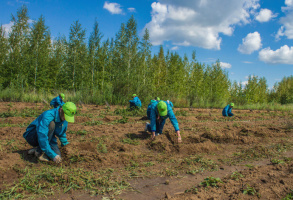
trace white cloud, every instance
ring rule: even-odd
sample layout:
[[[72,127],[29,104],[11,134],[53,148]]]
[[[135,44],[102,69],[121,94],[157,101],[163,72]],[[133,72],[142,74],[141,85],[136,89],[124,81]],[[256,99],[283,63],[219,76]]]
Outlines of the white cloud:
[[[252,76],[250,77],[252,78],[257,77],[259,76],[250,75],[248,76],[245,76],[245,79],[249,79],[249,76]]]
[[[248,61],[243,61],[243,63],[248,64],[252,64],[254,62]]]
[[[246,37],[242,39],[242,44],[239,45],[238,50],[240,52],[243,54],[250,54],[254,52],[255,51],[259,50],[262,46],[260,34],[257,32],[253,32],[255,33],[249,33]]]
[[[231,36],[234,31],[234,27],[237,25],[250,23],[250,18],[251,16],[259,6],[259,0],[224,0],[220,1],[216,0],[158,0],[157,2],[153,2],[151,6],[152,8],[152,20],[145,26],[150,32],[150,39],[153,45],[159,45],[166,41],[171,41],[173,45],[196,46],[208,49],[220,49],[222,39],[219,34]]]
[[[170,49],[174,51],[179,49],[179,47],[177,46],[175,46]]]
[[[285,4],[288,6],[293,6],[293,0],[285,0]]]
[[[136,9],[131,7],[132,8],[128,8],[128,11],[131,12],[136,12]]]
[[[112,14],[123,14],[123,10],[121,9],[121,5],[117,3],[109,3],[107,0],[104,4],[103,8],[107,10]]]
[[[12,29],[12,27],[14,24],[15,23],[11,21],[9,24],[5,24],[1,26],[4,28],[5,33],[5,37],[9,37],[8,36]]]
[[[281,47],[281,48],[274,51],[269,48],[270,47],[261,50],[259,53],[259,59],[264,62],[266,63],[273,64],[293,64],[293,46],[289,47],[286,45],[285,45]]]
[[[223,68],[231,68],[232,67],[230,63],[220,62],[220,66]]]
[[[260,22],[267,22],[271,20],[273,18],[277,16],[276,14],[274,15],[271,10],[267,9],[261,9],[259,13],[256,17],[255,19]]]
[[[279,28],[278,32],[275,37],[276,37],[276,40],[279,40],[281,36],[285,36],[289,39],[293,39],[293,0],[286,0],[285,3],[287,7],[282,7],[282,10],[285,14],[285,16],[280,18],[279,22],[281,23],[281,27]]]
[[[242,86],[246,86],[248,83],[248,81],[245,81],[241,82]]]

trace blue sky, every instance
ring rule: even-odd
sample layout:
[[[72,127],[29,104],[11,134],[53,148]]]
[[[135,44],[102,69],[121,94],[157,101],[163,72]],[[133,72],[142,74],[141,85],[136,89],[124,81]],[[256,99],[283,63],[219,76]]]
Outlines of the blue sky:
[[[105,38],[114,38],[120,27],[121,23],[126,23],[132,14],[137,21],[139,35],[142,36],[145,28],[150,30],[151,41],[153,45],[152,50],[154,54],[158,51],[159,45],[163,45],[165,50],[176,51],[182,56],[186,54],[190,59],[193,49],[197,53],[197,61],[210,65],[219,59],[223,68],[229,72],[229,79],[245,84],[248,75],[266,77],[270,88],[285,76],[293,75],[293,49],[292,45],[293,33],[293,0],[156,0],[117,0],[109,1],[97,0],[93,1],[63,0],[0,0],[0,23],[8,32],[11,26],[11,14],[16,15],[17,10],[24,4],[28,7],[30,20],[36,20],[43,15],[53,38],[63,34],[68,38],[70,25],[78,19],[86,31],[88,37],[93,28],[94,20],[97,19],[101,31]]]

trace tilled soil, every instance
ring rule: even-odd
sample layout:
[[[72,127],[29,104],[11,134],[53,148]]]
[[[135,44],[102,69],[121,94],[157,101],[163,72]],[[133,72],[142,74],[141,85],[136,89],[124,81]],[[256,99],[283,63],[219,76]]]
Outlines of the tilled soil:
[[[55,199],[156,199],[281,199],[293,192],[293,157],[292,153],[293,139],[293,112],[246,110],[233,110],[235,117],[231,118],[221,117],[221,109],[198,109],[176,108],[174,111],[179,123],[183,142],[178,144],[176,135],[170,121],[166,122],[163,134],[151,141],[150,133],[144,132],[146,120],[145,114],[139,114],[131,117],[129,113],[119,114],[123,107],[113,106],[109,108],[104,106],[86,105],[80,105],[75,123],[68,126],[67,137],[70,143],[68,146],[61,148],[63,162],[59,166],[52,162],[46,163],[41,162],[33,156],[27,154],[27,150],[31,148],[22,137],[28,124],[34,120],[38,115],[48,108],[43,103],[0,102],[0,192],[6,193],[10,191],[13,198],[18,194],[25,198],[31,197],[43,199],[36,190],[30,190],[24,187],[16,187],[19,182],[24,181],[28,172],[21,169],[36,170],[63,168],[66,175],[70,176],[70,170],[81,170],[88,173],[92,172],[102,176],[102,171],[112,171],[106,182],[96,184],[106,189],[102,193],[98,187],[93,194],[82,176],[76,175],[82,180],[74,180],[77,189],[70,189],[70,183],[61,181],[55,173],[51,173],[52,181],[47,177],[37,177],[41,184],[49,185],[51,193],[46,198]],[[214,186],[205,187],[203,183],[206,177],[222,179]],[[111,183],[122,181],[126,185],[124,189],[119,189],[116,183],[114,191]],[[61,190],[53,183],[68,184],[69,189]],[[18,192],[11,190],[14,186]],[[42,189],[48,191],[47,186]]]

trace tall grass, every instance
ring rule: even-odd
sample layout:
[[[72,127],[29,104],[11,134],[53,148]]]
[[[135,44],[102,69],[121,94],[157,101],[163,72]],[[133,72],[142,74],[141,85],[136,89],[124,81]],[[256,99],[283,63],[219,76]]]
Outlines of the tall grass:
[[[50,101],[61,93],[65,93],[65,102],[70,101],[76,103],[92,104],[101,105],[105,105],[107,101],[110,104],[115,105],[123,105],[127,106],[129,105],[128,101],[131,99],[131,95],[127,96],[119,97],[115,96],[111,91],[103,94],[98,91],[94,91],[92,95],[86,90],[81,90],[76,92],[70,91],[54,91],[56,92],[41,91],[35,92],[31,91],[25,92],[22,90],[11,88],[7,88],[0,91],[0,101],[25,102],[43,102],[44,100],[50,104]],[[241,109],[264,110],[270,110],[289,111],[293,111],[293,104],[284,104],[282,105],[278,103],[265,103],[261,104],[257,104],[235,105],[234,109]],[[197,102],[192,105],[193,108],[223,108],[229,103],[219,102]],[[177,98],[169,99],[165,97],[161,97],[162,100],[168,100],[172,101],[175,107],[190,107],[190,103],[184,98]],[[139,97],[142,101],[143,107],[146,107],[154,97],[147,96],[147,98]]]

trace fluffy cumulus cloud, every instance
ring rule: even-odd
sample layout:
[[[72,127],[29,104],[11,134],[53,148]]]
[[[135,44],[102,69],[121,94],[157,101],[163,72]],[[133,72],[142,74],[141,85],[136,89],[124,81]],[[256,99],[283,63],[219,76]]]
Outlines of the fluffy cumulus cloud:
[[[107,0],[104,4],[103,8],[107,10],[112,14],[123,14],[123,10],[121,9],[121,5],[117,3],[109,3]]]
[[[238,50],[240,52],[244,54],[250,54],[260,49],[262,45],[261,40],[260,34],[257,32],[253,32],[255,33],[249,33],[246,37],[242,39],[242,44],[239,45]]]
[[[152,3],[152,20],[144,27],[149,29],[151,41],[153,45],[159,45],[166,41],[172,41],[173,45],[190,46],[196,46],[208,49],[220,49],[221,39],[220,34],[231,36],[236,25],[250,23],[251,17],[259,7],[259,0],[224,0],[220,1],[216,0],[159,0],[156,2]]]
[[[264,62],[270,64],[293,64],[293,46],[289,47],[286,45],[285,45],[281,47],[281,48],[274,51],[269,48],[262,49],[259,53],[259,59]]]
[[[220,62],[220,66],[223,68],[231,68],[232,67],[230,63]]]
[[[277,16],[276,14],[273,14],[271,10],[267,9],[261,9],[259,13],[258,14],[255,19],[260,22],[267,22],[271,20],[273,18]]]
[[[285,14],[285,16],[280,18],[281,27],[279,29],[277,34],[276,35],[276,39],[278,40],[281,38],[279,37],[285,36],[289,39],[293,39],[293,0],[285,0],[285,3],[286,7],[282,7],[282,10]]]

